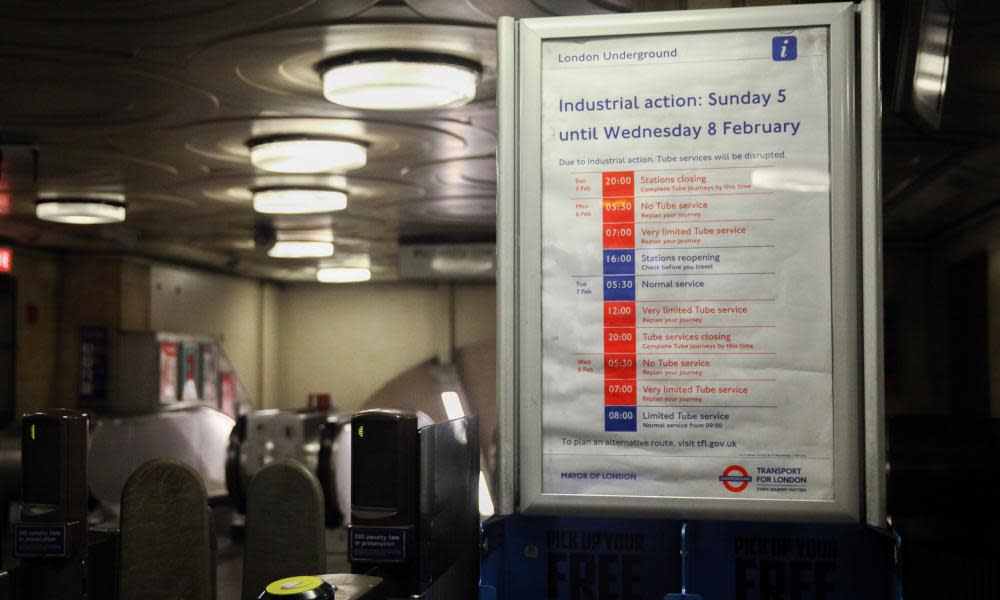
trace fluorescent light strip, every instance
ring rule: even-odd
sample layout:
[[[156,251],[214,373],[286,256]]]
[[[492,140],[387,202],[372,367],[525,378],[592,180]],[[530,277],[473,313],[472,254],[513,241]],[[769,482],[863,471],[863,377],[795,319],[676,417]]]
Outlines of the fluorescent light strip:
[[[343,283],[362,282],[370,280],[371,276],[371,272],[369,268],[355,267],[326,267],[317,270],[317,281],[324,283]]]
[[[479,477],[479,487],[478,500],[479,510],[481,518],[487,518],[495,515],[495,508],[485,476],[484,472],[480,470]]]
[[[459,396],[455,391],[446,391],[441,393],[441,397],[448,420],[454,420],[466,416]]]
[[[277,241],[267,254],[273,258],[319,258],[332,256],[334,252],[334,247],[332,243],[319,241]]]

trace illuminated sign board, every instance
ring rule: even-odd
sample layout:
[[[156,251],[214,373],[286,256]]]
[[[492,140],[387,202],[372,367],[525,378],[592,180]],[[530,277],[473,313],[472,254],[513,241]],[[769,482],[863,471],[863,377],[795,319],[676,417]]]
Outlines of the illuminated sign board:
[[[13,268],[13,250],[9,248],[0,248],[0,272],[5,272],[3,273],[11,272]]]

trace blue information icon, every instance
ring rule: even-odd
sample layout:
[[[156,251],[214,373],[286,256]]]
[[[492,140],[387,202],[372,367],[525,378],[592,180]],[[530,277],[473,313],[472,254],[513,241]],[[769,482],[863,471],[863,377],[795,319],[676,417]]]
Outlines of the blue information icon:
[[[772,39],[772,57],[774,61],[792,61],[797,59],[797,38],[794,36],[777,36]]]
[[[635,273],[635,250],[604,250],[604,262],[603,271],[605,275],[630,275]]]
[[[634,275],[622,276],[604,276],[603,280],[604,284],[604,301],[635,301],[635,286],[636,284]]]
[[[605,406],[605,431],[637,432],[636,406]]]

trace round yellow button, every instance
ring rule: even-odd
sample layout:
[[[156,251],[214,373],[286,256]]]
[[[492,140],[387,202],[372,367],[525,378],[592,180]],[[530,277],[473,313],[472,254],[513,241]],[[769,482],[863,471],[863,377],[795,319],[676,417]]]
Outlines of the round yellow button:
[[[320,578],[312,576],[301,576],[297,577],[290,577],[273,582],[266,587],[266,592],[270,594],[279,596],[284,595],[293,595],[314,590],[322,586],[323,582]]]

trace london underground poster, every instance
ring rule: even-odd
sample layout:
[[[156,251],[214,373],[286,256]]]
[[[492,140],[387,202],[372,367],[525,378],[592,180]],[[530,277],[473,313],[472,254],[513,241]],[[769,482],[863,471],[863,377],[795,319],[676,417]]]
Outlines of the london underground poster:
[[[542,43],[542,422],[544,493],[564,494],[830,500],[833,496],[833,417],[830,176],[827,31],[826,27],[549,40]]]

